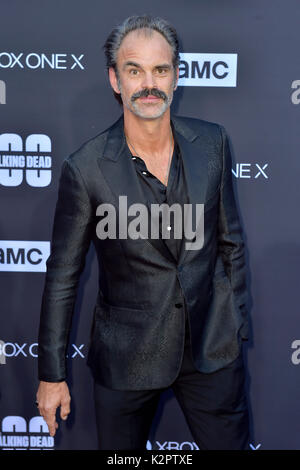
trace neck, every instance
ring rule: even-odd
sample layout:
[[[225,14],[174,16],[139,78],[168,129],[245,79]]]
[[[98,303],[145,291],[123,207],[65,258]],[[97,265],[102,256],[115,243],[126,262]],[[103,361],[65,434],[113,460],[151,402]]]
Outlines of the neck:
[[[160,117],[156,119],[143,119],[138,117],[124,107],[124,131],[128,141],[133,144],[134,148],[145,154],[151,154],[153,155],[161,153],[163,148],[169,147],[170,143],[171,130],[170,123],[170,108]]]

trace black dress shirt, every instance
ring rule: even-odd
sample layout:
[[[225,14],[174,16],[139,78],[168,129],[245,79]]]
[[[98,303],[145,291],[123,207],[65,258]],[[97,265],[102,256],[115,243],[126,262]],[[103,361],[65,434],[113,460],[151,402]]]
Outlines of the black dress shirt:
[[[161,204],[165,203],[170,206],[175,203],[181,204],[182,224],[182,235],[179,239],[174,237],[174,220],[171,215],[169,228],[170,238],[163,238],[165,243],[178,263],[180,252],[185,242],[183,224],[184,205],[189,202],[183,164],[179,146],[175,140],[174,145],[174,149],[171,162],[167,184],[166,186],[155,176],[148,170],[144,160],[140,157],[136,155],[132,155],[128,146],[128,155],[132,160],[135,165],[141,188],[149,207],[151,203]],[[185,342],[186,346],[190,344],[189,333],[189,328],[187,311],[179,282],[178,283],[178,290],[176,294],[176,308],[184,308],[185,322]],[[160,238],[162,234],[162,217],[160,213],[159,225]]]
[[[129,157],[133,160],[138,175],[141,188],[148,203],[148,208],[152,203],[159,204],[165,203],[169,206],[176,203],[180,204],[182,217],[182,234],[179,238],[175,238],[174,225],[175,220],[171,210],[170,217],[170,223],[167,228],[171,238],[164,238],[165,243],[178,263],[180,252],[184,239],[183,223],[184,205],[188,203],[188,198],[182,160],[178,144],[175,142],[169,173],[168,181],[166,186],[154,175],[148,170],[144,160],[140,157],[136,155],[132,155],[128,147]],[[162,238],[162,215],[160,212],[159,225],[159,230],[160,238]]]

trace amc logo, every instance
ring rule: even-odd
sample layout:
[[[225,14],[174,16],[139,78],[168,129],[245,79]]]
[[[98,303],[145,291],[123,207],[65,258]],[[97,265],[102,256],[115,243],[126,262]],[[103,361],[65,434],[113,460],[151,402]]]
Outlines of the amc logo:
[[[11,271],[28,272],[46,272],[46,262],[50,254],[50,241],[28,241],[6,240],[0,240],[0,271],[6,271],[13,272]]]
[[[178,86],[195,86],[236,87],[237,79],[237,54],[196,53],[180,53],[179,77]]]

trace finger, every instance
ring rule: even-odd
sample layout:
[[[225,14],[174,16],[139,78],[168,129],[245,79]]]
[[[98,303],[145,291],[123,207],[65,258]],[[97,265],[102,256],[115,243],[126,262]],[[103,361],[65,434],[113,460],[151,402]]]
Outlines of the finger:
[[[68,399],[63,400],[61,404],[61,408],[60,413],[61,419],[66,420],[70,412],[70,398],[66,398]]]
[[[54,436],[56,432],[56,429],[58,429],[58,424],[55,419],[53,420],[49,422],[50,421],[45,420],[48,426],[50,436]]]
[[[47,425],[49,430],[50,435],[53,436],[55,435],[56,430],[58,426],[57,421],[56,423],[55,410],[49,411],[48,411],[42,414]]]
[[[54,424],[50,425],[48,425],[49,431],[50,436],[53,437],[55,436],[56,430],[57,428],[58,430],[58,425],[56,421]]]
[[[52,422],[48,422],[44,417],[44,419],[48,427],[49,434],[53,437],[55,435],[56,431],[57,428],[58,430],[58,423],[56,421]]]

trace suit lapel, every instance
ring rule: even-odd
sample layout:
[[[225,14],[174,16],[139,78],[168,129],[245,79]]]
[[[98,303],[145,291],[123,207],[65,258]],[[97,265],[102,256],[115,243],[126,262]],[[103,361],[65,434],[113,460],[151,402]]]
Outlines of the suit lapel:
[[[150,210],[148,202],[145,198],[139,182],[135,167],[127,152],[127,147],[124,134],[123,119],[123,114],[118,121],[110,128],[103,153],[98,161],[102,174],[108,185],[114,198],[117,210],[119,206],[119,195],[127,195],[127,207],[135,203],[142,203]],[[184,173],[186,178],[188,197],[190,204],[205,203],[207,188],[207,158],[200,141],[197,135],[179,118],[174,116],[172,120],[175,136],[180,149],[183,161]],[[184,240],[181,246],[179,261],[176,260],[168,248],[163,239],[144,238],[149,243],[171,262],[177,264],[181,264],[187,253],[183,248]]]
[[[127,147],[123,129],[123,115],[111,129],[109,133],[102,157],[98,159],[98,163],[105,179],[113,195],[118,210],[119,204],[119,196],[123,195],[127,195],[127,207],[136,203],[142,203],[150,210],[148,202],[145,198],[139,182],[135,167],[127,152]],[[166,258],[173,263],[177,262],[165,243],[161,238],[155,239],[149,238],[145,238],[146,242],[151,244],[155,248]],[[148,220],[150,221],[150,216]]]
[[[193,208],[193,213],[195,213],[196,204],[205,203],[208,183],[208,160],[206,152],[204,150],[203,140],[199,139],[198,135],[193,132],[180,118],[173,116],[172,120],[175,132],[175,137],[179,146],[183,162],[184,172],[186,180],[188,199]],[[184,259],[188,252],[188,251],[184,249],[185,242],[183,238],[178,264],[182,264]],[[197,231],[197,226],[193,228]]]

